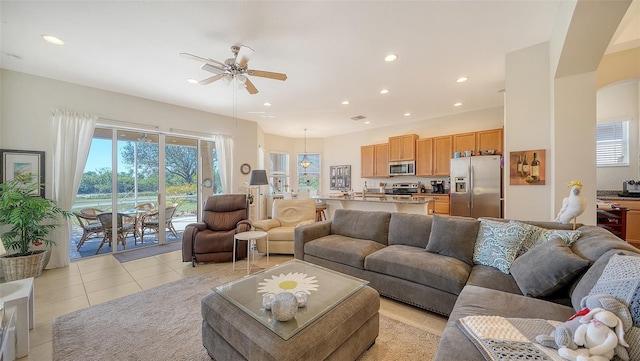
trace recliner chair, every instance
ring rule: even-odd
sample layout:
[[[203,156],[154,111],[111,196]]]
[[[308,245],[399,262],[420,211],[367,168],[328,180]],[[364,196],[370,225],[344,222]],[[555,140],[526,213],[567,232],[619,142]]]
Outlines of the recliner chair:
[[[182,246],[182,254],[183,262],[192,262],[193,268],[200,262],[225,262],[233,260],[233,253],[234,235],[241,232],[250,231],[252,227],[249,217],[249,202],[245,194],[228,194],[226,195],[216,195],[208,197],[203,212],[202,222],[187,225],[183,233]],[[236,260],[247,257],[247,241],[238,240],[236,247]]]

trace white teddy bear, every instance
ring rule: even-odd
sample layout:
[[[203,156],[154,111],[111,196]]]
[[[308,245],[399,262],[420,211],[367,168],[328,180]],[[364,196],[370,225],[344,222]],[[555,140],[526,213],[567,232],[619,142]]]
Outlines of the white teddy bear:
[[[576,351],[562,346],[558,351],[559,355],[564,359],[574,361],[609,361],[614,357],[616,348],[618,344],[628,348],[629,346],[624,339],[624,331],[622,321],[612,312],[599,308],[595,308],[585,315],[580,320],[581,324],[576,330],[574,337],[574,341],[579,347]]]

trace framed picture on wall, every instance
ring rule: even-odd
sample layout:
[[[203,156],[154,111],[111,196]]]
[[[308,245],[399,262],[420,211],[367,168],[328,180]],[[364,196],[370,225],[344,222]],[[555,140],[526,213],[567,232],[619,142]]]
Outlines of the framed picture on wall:
[[[40,196],[45,197],[45,190],[44,186],[45,180],[45,151],[28,151],[18,150],[0,149],[0,179],[2,183],[12,180],[19,176],[31,174],[33,182],[37,182],[41,185],[40,190]]]
[[[510,185],[545,185],[546,162],[545,151],[543,148],[538,150],[516,151],[510,152],[509,163]]]
[[[351,189],[351,165],[341,165],[339,166],[330,166],[330,190],[346,190]]]

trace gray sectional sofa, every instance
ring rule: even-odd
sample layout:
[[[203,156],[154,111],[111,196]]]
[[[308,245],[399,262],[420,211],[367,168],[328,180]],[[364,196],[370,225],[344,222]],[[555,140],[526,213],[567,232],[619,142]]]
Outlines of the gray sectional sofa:
[[[398,213],[337,210],[333,219],[300,227],[295,230],[294,257],[299,259],[367,280],[381,295],[450,317],[439,345],[435,360],[484,360],[483,356],[459,328],[455,321],[469,315],[496,315],[505,317],[536,318],[564,321],[580,309],[580,300],[589,293],[610,257],[617,253],[640,255],[637,249],[599,227],[581,225],[576,232],[571,232],[571,226],[550,222],[521,222],[498,219],[476,220],[472,218],[428,216]],[[535,233],[538,240],[543,236],[551,240],[544,245],[530,244],[524,252],[521,248],[517,254],[495,257],[492,250],[484,250],[476,243],[476,238],[491,239],[492,225],[499,229],[512,226],[526,229],[528,237]],[[514,237],[510,234],[497,232],[493,237],[500,240]],[[484,251],[496,259],[483,260],[479,258]]]

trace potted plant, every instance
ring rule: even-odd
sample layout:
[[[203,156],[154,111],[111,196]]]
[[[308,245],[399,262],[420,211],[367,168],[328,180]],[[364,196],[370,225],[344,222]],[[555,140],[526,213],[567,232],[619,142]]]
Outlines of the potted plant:
[[[68,218],[70,213],[58,207],[54,201],[39,196],[41,187],[39,183],[32,181],[32,174],[18,176],[14,179],[0,184],[0,226],[4,232],[1,236],[3,244],[8,253],[0,257],[6,281],[32,277],[36,277],[40,275],[44,267],[44,261],[47,250],[32,250],[32,246],[36,247],[42,245],[51,246],[56,244],[48,236],[50,231],[58,226],[57,221],[62,217]],[[4,230],[8,227],[8,232]]]

